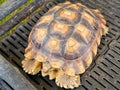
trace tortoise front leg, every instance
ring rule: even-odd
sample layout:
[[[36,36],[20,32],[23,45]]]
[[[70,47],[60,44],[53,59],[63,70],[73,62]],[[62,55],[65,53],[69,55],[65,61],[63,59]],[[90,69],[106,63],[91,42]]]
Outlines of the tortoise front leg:
[[[43,67],[41,65],[43,64],[37,60],[31,59],[29,59],[25,58],[22,62],[22,66],[25,71],[26,72],[33,75],[37,74],[41,69]]]

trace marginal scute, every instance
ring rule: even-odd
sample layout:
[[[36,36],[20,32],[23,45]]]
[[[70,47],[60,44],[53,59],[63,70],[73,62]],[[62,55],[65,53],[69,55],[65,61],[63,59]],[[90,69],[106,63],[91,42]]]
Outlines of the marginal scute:
[[[91,26],[94,26],[95,23],[95,19],[89,14],[87,12],[83,12],[82,14],[82,18],[89,22]]]
[[[91,50],[93,54],[94,57],[97,53],[97,43],[96,41],[93,45],[93,48],[92,46]]]
[[[64,66],[64,71],[66,75],[75,76],[75,70],[73,65],[75,64],[69,63]]]
[[[35,50],[31,49],[29,52],[25,53],[24,57],[25,55],[25,58],[29,59],[33,59],[36,55],[36,54]]]
[[[99,13],[100,13],[100,10],[96,9],[93,9],[94,12]]]
[[[105,21],[104,17],[100,12],[100,10],[96,9],[92,11],[94,11],[98,16],[100,18],[101,18],[102,23],[105,25],[106,23],[106,19]]]
[[[108,31],[108,28],[103,24],[101,24],[102,29],[103,33],[104,36]]]
[[[100,39],[102,35],[101,32],[102,34],[102,29],[99,33],[98,37],[97,38],[97,45],[100,45]]]
[[[70,5],[66,8],[68,9],[79,10],[80,8],[78,5],[74,4]]]
[[[67,4],[71,4],[71,2],[67,1],[62,4],[64,4],[69,5]]]
[[[80,59],[76,62],[76,66],[78,73],[82,73],[85,72],[85,67],[82,60]]]
[[[90,51],[87,56],[83,61],[83,62],[85,65],[85,69],[89,67],[91,65],[93,57],[93,53]]]
[[[56,11],[61,8],[61,7],[60,3],[59,5],[52,7],[49,11],[49,12],[53,11]]]
[[[33,46],[32,40],[29,40],[28,46],[25,48],[25,53],[30,52],[28,51],[32,50]],[[30,36],[32,35],[30,34],[29,38],[32,38]]]
[[[37,53],[36,57],[35,58],[37,61],[42,62],[46,62],[47,57],[41,53]]]
[[[105,26],[106,22],[104,18],[100,20],[102,21],[102,22]]]
[[[64,63],[65,62],[59,59],[54,59],[50,61],[51,66],[54,68],[61,68],[63,65]]]
[[[45,15],[47,16],[43,16],[39,21],[36,26],[38,25],[38,26],[43,23],[47,23],[52,21],[53,19],[53,15]]]
[[[47,33],[47,30],[44,28],[37,29],[39,28],[37,28],[34,33],[34,35],[37,41],[40,42],[44,39]]]

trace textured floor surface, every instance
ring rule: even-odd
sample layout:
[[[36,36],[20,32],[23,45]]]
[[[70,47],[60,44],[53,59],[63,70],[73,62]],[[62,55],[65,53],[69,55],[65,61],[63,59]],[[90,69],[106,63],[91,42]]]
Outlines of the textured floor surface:
[[[102,40],[100,46],[98,47],[98,51],[97,55],[94,60],[93,64],[91,66],[82,76],[82,86],[79,87],[74,90],[120,90],[120,20],[119,22],[120,18],[120,1],[118,0],[76,0],[91,8],[96,8],[100,9],[102,13],[105,17],[107,21],[107,26],[109,27],[109,31],[107,35],[102,37]],[[25,47],[27,46],[27,42],[28,36],[31,30],[31,29],[37,21],[44,13],[48,11],[49,8],[57,4],[59,2],[55,1],[47,4],[45,8],[40,12],[35,14],[26,24],[20,25],[14,33],[9,36],[5,38],[0,41],[0,54],[2,54],[7,60],[18,68],[20,68],[19,69],[28,80],[35,85],[35,87],[39,88],[39,90],[64,90],[64,89],[57,87],[53,80],[51,82],[48,78],[48,77],[43,78],[40,73],[34,76],[29,75],[24,73],[21,66],[21,61],[24,57],[23,56]]]

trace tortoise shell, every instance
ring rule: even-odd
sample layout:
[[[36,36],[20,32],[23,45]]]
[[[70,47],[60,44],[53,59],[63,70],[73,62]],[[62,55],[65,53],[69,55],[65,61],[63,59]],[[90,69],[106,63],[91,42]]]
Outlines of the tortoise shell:
[[[100,43],[100,39],[102,35],[106,34],[108,30],[106,26],[105,27],[106,22],[101,14],[99,10],[96,10],[90,9],[83,5],[79,3],[64,2],[66,3],[61,3],[55,6],[48,11],[45,15],[41,17],[37,23],[33,28],[29,36],[28,45],[26,49],[25,50],[25,58],[22,62],[24,70],[30,74],[34,75],[40,71],[41,71],[43,77],[44,76],[49,75],[50,80],[51,79],[55,79],[57,85],[61,87],[67,88],[71,88],[78,87],[80,84],[80,74],[84,73],[87,68],[91,65],[92,61],[92,60],[95,56],[97,52],[97,48]]]

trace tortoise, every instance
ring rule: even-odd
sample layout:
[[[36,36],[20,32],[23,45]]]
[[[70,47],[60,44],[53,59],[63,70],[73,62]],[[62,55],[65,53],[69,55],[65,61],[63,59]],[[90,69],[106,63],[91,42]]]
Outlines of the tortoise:
[[[101,37],[107,33],[108,29],[106,25],[106,21],[104,17],[100,12],[98,9],[91,9],[80,3],[76,2],[77,3],[72,3],[68,1],[61,3],[53,7],[40,18],[35,26],[33,27],[28,39],[28,45],[26,49],[25,50],[25,57],[23,61],[22,62],[22,66],[25,71],[29,74],[36,75],[40,70],[43,77],[44,77],[48,75],[50,80],[55,79],[56,84],[61,87],[66,88],[66,89],[71,88],[71,89],[77,87],[81,84],[80,79],[80,75],[85,72],[87,68],[91,65],[93,58],[96,56],[97,52],[97,48],[100,43]]]

